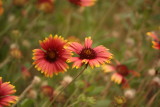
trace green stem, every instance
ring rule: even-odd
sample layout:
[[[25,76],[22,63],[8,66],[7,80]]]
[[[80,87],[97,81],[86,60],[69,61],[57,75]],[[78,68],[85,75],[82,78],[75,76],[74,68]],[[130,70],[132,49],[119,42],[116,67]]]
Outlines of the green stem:
[[[61,96],[61,94],[68,86],[74,82],[75,82],[76,79],[83,73],[86,68],[87,68],[88,64],[87,64],[81,72],[79,72],[79,74],[73,78],[75,79],[71,80],[73,81],[71,82],[67,85],[61,89],[62,90],[58,93],[57,97],[56,95],[55,97],[50,103],[48,106],[49,107],[53,104],[56,99],[56,97],[57,99],[60,94]]]
[[[69,107],[74,107],[75,104],[79,103],[79,101],[77,101],[68,106]]]
[[[70,94],[70,96],[65,103],[63,107],[67,107],[68,102],[72,99],[75,94],[76,92],[77,94],[78,88],[76,88],[74,92],[73,92],[71,96]]]

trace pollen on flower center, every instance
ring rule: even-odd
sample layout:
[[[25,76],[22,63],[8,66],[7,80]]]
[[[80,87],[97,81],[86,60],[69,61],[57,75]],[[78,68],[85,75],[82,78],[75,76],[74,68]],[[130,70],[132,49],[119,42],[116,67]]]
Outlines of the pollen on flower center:
[[[117,65],[116,69],[118,73],[124,76],[127,76],[129,74],[129,70],[128,70],[127,66],[123,65]]]
[[[50,62],[54,62],[55,61],[57,57],[57,53],[54,51],[47,51],[46,54],[46,60],[48,60]]]
[[[80,55],[80,59],[94,59],[96,56],[96,54],[94,50],[90,48],[85,48],[81,51]]]

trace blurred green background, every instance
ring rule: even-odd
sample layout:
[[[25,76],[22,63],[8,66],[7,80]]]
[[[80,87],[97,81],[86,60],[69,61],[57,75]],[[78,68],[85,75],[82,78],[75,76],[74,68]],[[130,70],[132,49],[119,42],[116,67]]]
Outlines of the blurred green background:
[[[152,68],[156,70],[160,69],[160,51],[152,48],[151,37],[146,36],[146,32],[153,31],[160,32],[160,0],[97,0],[94,6],[88,7],[82,7],[72,4],[66,0],[55,0],[53,4],[54,9],[53,12],[48,13],[41,11],[37,8],[37,0],[28,0],[20,5],[16,5],[13,0],[2,0],[3,2],[4,13],[0,17],[0,76],[3,77],[3,81],[9,81],[15,86],[17,91],[16,95],[20,95],[31,82],[34,76],[40,76],[41,82],[30,89],[34,91],[34,95],[36,92],[36,97],[28,92],[18,104],[17,107],[45,107],[50,101],[49,97],[44,94],[41,87],[45,84],[51,86],[55,90],[59,90],[61,87],[61,82],[66,75],[74,76],[81,70],[72,69],[70,68],[67,72],[56,75],[51,78],[47,78],[33,67],[32,62],[32,50],[36,48],[40,48],[39,44],[39,40],[42,40],[50,34],[58,34],[71,41],[77,40],[83,43],[85,37],[91,36],[93,40],[93,46],[102,45],[106,46],[114,56],[112,63],[115,64],[115,59],[126,65],[131,69],[141,74],[140,78],[134,78],[131,76],[126,77],[128,78],[131,89],[136,90],[136,96],[132,99],[124,98],[126,102],[120,104],[115,100],[115,96],[124,96],[125,90],[121,88],[121,86],[110,81],[110,74],[105,73],[99,68],[92,69],[88,68],[76,82],[67,88],[56,102],[55,107],[62,107],[66,106],[79,107],[112,107],[116,106],[129,107],[158,107],[160,104],[160,90],[159,92],[160,82],[158,86],[151,84],[154,77],[159,77],[159,75],[149,76],[147,71]],[[27,77],[23,72],[25,68],[31,75]],[[121,97],[120,100],[124,100]],[[152,97],[153,101],[150,101]]]

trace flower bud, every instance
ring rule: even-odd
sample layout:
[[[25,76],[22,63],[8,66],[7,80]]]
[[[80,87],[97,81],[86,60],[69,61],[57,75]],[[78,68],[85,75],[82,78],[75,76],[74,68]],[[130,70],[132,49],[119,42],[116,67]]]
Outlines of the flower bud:
[[[126,45],[131,47],[134,46],[135,42],[134,39],[131,38],[127,38],[125,42],[128,44]]]
[[[160,78],[158,77],[154,77],[152,81],[152,85],[153,84],[157,86],[160,87]]]
[[[41,81],[40,77],[36,76],[34,76],[33,83],[38,84],[41,82]]]
[[[148,74],[151,76],[155,76],[156,74],[156,70],[153,68],[152,68],[148,70]]]
[[[22,54],[17,45],[16,44],[12,44],[10,47],[10,55],[15,58],[19,59],[22,58]]]
[[[125,97],[129,99],[133,99],[135,97],[136,91],[133,89],[127,89],[129,90],[125,90],[124,95]]]
[[[53,97],[53,94],[54,90],[51,86],[47,85],[46,86],[42,86],[41,88],[42,92],[45,96],[52,97]]]
[[[38,98],[37,97],[37,91],[33,89],[30,89],[28,92],[27,97],[34,99]]]
[[[65,87],[72,82],[73,78],[70,76],[65,76],[61,82],[61,84],[64,88]]]

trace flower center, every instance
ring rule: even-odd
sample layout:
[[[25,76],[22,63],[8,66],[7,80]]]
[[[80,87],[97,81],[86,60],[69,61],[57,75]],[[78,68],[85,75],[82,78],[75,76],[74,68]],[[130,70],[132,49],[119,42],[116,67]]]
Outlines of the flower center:
[[[82,49],[82,50],[80,54],[80,59],[94,59],[96,56],[96,54],[94,50],[90,48],[86,48]]]
[[[117,65],[116,68],[117,72],[123,76],[127,76],[129,74],[129,70],[128,70],[127,66],[123,65]]]
[[[46,54],[46,60],[50,62],[54,62],[56,60],[57,56],[57,55],[56,51],[47,51]]]

